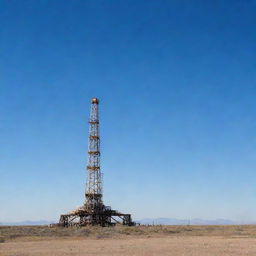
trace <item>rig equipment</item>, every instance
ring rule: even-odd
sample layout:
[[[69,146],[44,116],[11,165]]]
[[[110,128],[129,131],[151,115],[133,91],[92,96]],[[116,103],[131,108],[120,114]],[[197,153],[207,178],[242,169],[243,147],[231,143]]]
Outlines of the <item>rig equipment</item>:
[[[120,224],[131,226],[135,225],[131,218],[131,214],[124,214],[115,210],[112,210],[110,206],[105,206],[102,199],[103,195],[102,190],[102,174],[100,166],[100,147],[99,124],[99,100],[96,98],[91,98],[91,106],[89,124],[88,154],[87,171],[87,176],[85,197],[85,201],[84,205],[66,214],[60,215],[59,226],[67,227],[76,225],[79,226],[95,225],[106,226],[110,226]]]

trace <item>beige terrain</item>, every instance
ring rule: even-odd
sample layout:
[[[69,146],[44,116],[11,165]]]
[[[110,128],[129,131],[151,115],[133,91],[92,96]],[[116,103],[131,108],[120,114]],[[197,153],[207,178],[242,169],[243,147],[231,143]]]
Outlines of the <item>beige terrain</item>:
[[[57,256],[66,255],[74,256],[91,255],[122,255],[126,256],[137,255],[145,255],[198,256],[206,256],[210,255],[223,256],[230,255],[234,256],[239,255],[256,255],[256,226],[248,226],[149,226],[127,227],[96,228],[52,228],[43,226],[31,227],[0,227],[0,255],[7,256],[46,256],[53,255]]]

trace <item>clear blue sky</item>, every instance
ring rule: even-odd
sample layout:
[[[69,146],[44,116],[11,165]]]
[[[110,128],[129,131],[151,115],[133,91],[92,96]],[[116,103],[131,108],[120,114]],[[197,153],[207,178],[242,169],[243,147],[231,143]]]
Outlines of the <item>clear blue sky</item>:
[[[84,198],[89,106],[90,98],[95,96],[100,99],[101,134],[102,140],[102,170],[104,174],[104,202],[115,209],[133,214],[135,219],[147,217],[200,218],[210,219],[221,218],[248,221],[256,220],[256,105],[255,101],[256,87],[256,0],[179,1],[150,1],[48,0],[33,1],[0,0],[0,197],[0,221],[36,220],[41,219],[56,220],[60,214],[71,210],[83,203]]]

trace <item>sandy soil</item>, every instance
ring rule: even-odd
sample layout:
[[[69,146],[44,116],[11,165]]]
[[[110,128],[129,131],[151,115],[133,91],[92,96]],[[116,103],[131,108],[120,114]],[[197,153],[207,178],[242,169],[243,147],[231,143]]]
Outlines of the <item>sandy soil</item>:
[[[144,255],[150,256],[159,255],[164,256],[168,255],[175,256],[225,256],[229,255],[236,256],[256,255],[256,238],[236,237],[231,238],[223,237],[219,237],[206,236],[202,237],[192,236],[188,236],[146,237],[136,237],[130,236],[132,237],[114,239],[114,238],[99,239],[83,238],[76,238],[72,237],[68,238],[52,238],[47,240],[31,241],[8,241],[0,244],[0,256],[64,256],[68,255],[73,256],[92,256],[90,255],[118,256],[122,255],[127,256]]]

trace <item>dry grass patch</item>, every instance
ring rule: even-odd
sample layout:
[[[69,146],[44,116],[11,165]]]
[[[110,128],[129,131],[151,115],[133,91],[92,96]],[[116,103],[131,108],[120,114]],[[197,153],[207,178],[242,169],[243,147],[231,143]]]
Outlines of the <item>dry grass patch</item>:
[[[256,238],[256,225],[224,226],[165,226],[161,225],[149,226],[140,225],[142,226],[129,227],[125,226],[105,227],[72,227],[68,228],[41,226],[0,226],[0,243],[2,240],[2,243],[7,240],[19,240],[25,238],[36,239],[36,240],[40,239],[63,238],[74,237],[103,239],[106,238],[121,238],[129,236],[142,237],[159,237],[168,235],[169,236],[211,236],[234,237],[247,237]]]

